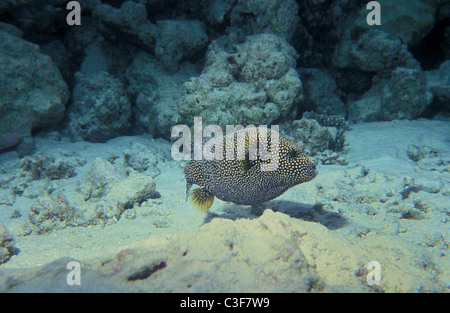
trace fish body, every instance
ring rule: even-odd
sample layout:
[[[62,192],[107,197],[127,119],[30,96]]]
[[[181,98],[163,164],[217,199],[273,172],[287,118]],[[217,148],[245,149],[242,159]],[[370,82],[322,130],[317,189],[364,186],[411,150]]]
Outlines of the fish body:
[[[312,180],[317,174],[316,166],[317,162],[305,153],[300,145],[287,139],[273,129],[267,132],[259,127],[252,132],[245,129],[236,131],[219,138],[212,139],[210,146],[212,151],[219,149],[218,155],[222,155],[222,159],[212,159],[192,160],[186,165],[184,170],[187,183],[187,196],[193,183],[201,187],[192,191],[190,197],[193,205],[202,210],[207,210],[213,203],[215,197],[228,202],[245,205],[251,205],[266,202],[276,198],[295,185]],[[242,143],[244,147],[239,155],[238,145]],[[266,155],[261,151],[261,147],[267,150]],[[239,142],[238,138],[245,138]]]

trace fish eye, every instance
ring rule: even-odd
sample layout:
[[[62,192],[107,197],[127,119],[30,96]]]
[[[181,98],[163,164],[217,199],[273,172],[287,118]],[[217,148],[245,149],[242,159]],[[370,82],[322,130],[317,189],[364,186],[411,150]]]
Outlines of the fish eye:
[[[299,154],[299,152],[297,150],[293,149],[292,148],[289,152],[289,157],[292,158],[296,158]]]

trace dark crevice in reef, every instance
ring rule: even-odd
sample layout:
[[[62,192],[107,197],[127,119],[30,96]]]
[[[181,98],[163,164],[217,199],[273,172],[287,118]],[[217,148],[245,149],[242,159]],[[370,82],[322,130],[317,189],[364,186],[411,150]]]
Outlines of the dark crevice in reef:
[[[445,33],[450,26],[450,18],[445,18],[445,19],[436,23],[433,28],[427,36],[419,43],[417,47],[409,48],[415,59],[419,61],[423,70],[434,70],[439,68],[442,63],[446,60],[445,49]]]
[[[153,263],[142,267],[132,274],[127,277],[127,280],[130,281],[142,280],[146,279],[156,272],[166,267],[167,266],[165,261],[161,261],[159,262]]]

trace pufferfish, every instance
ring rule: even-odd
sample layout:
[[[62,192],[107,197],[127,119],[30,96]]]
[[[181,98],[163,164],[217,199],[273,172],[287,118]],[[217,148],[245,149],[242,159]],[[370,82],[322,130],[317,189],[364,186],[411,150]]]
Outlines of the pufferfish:
[[[317,174],[316,166],[317,162],[305,153],[301,145],[286,138],[273,129],[269,130],[254,126],[254,131],[249,131],[245,129],[235,131],[224,136],[212,139],[209,145],[211,153],[215,153],[220,157],[189,161],[184,170],[187,184],[186,196],[198,210],[205,211],[212,206],[215,197],[227,202],[245,205],[252,205],[262,203],[277,198],[290,188],[304,182],[312,180]],[[189,192],[194,183],[200,187]],[[237,148],[241,144],[241,148]]]

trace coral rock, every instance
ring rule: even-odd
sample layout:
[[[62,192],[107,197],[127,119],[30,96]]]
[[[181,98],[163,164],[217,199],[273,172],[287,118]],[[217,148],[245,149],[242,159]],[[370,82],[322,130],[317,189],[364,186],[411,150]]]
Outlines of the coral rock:
[[[201,22],[196,20],[163,20],[157,22],[158,32],[155,49],[155,55],[157,59],[161,61],[167,71],[173,72],[177,70],[181,61],[193,56],[205,48],[208,41],[208,37]]]
[[[230,53],[220,46],[220,40],[212,43],[209,47],[205,68],[200,76],[192,78],[184,84],[184,94],[178,101],[178,107],[181,119],[185,124],[192,125],[194,116],[202,116],[204,124],[219,124],[220,126],[242,124],[269,124],[279,118],[288,116],[302,97],[302,83],[295,68],[296,51],[283,39],[271,34],[259,34],[247,37],[245,44],[237,45],[235,53]]]
[[[69,130],[72,136],[88,141],[95,142],[103,142],[121,134],[128,129],[131,113],[131,106],[129,101],[120,81],[108,73],[104,72],[99,72],[95,74],[83,76],[75,87],[73,94],[73,104],[70,116]]]
[[[46,128],[61,122],[64,116],[65,104],[69,98],[68,88],[60,73],[48,55],[39,54],[39,47],[36,45],[2,31],[0,31],[0,62],[1,66],[0,77],[0,93],[2,97],[0,103],[0,150],[17,145],[20,137],[31,135],[31,130]]]

